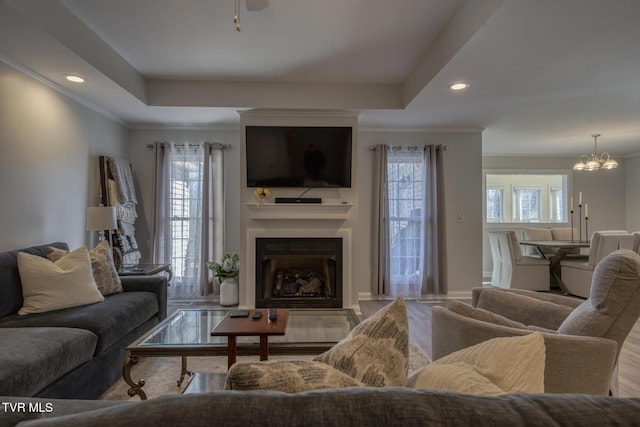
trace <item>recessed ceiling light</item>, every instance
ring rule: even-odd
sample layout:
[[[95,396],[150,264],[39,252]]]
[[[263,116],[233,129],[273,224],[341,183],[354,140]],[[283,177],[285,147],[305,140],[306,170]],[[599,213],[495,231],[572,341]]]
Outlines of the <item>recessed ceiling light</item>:
[[[463,82],[455,82],[457,83],[453,83],[448,87],[453,91],[460,91],[468,88],[469,87],[469,83]]]
[[[64,77],[69,81],[76,83],[84,83],[85,81],[86,80],[82,77],[77,75],[69,74]]]

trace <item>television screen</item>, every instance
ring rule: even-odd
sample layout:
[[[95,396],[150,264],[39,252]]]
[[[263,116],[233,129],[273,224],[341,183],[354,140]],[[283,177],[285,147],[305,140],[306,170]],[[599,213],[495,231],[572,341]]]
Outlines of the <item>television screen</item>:
[[[246,126],[246,155],[247,187],[332,187],[347,188],[351,187],[352,127],[292,127],[270,126]]]

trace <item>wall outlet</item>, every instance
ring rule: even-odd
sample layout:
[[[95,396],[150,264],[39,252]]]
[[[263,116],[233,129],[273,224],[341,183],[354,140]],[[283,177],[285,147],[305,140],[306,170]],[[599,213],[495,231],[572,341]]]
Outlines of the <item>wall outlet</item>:
[[[457,222],[460,223],[464,223],[464,213],[462,212],[458,212],[457,215]]]

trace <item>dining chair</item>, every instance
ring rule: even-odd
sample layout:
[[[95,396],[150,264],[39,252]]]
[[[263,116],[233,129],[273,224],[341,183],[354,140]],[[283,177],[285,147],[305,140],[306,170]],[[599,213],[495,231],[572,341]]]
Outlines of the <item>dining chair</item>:
[[[577,229],[569,227],[567,228],[551,228],[552,240],[571,241],[579,241],[580,237]],[[573,249],[569,249],[565,252],[567,256],[580,255],[581,253],[580,247]]]
[[[503,288],[511,288],[546,291],[550,291],[550,262],[542,258],[522,255],[518,238],[514,230],[496,230],[488,232],[493,262],[493,269],[491,281],[492,286]]]
[[[616,234],[612,231],[598,232],[593,233],[590,243],[588,258],[584,259],[566,259],[561,261],[561,279],[566,289],[570,294],[584,298],[588,298],[589,296],[594,269],[601,260],[609,254],[619,249],[628,249],[633,250],[638,247],[640,240],[640,233],[637,235],[630,234],[625,232]]]
[[[548,241],[553,240],[552,234],[550,228],[526,228],[522,230],[523,232],[523,236],[524,240],[544,241]],[[535,247],[531,246],[525,246],[524,249],[524,254],[528,256],[541,257],[539,250]],[[545,257],[547,259],[555,253],[554,249],[547,248],[545,253]]]

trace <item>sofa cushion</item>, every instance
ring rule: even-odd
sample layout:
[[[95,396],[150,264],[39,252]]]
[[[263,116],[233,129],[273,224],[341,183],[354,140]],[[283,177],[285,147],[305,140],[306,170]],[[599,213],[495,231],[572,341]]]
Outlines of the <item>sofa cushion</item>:
[[[405,386],[407,377],[409,349],[408,330],[408,322],[405,303],[403,299],[399,298],[360,323],[351,331],[349,335],[329,350],[313,359],[325,363],[351,376],[357,380],[369,386]]]
[[[363,386],[363,384],[350,376],[335,369],[322,362],[310,361],[269,361],[267,362],[245,363],[236,363],[230,369],[227,375],[225,389],[232,390],[273,390],[294,393],[323,388],[335,388]]]
[[[411,388],[423,389],[442,390],[471,394],[486,395],[498,395],[505,394],[505,391],[500,388],[480,372],[479,368],[473,365],[463,362],[456,362],[448,364],[434,364],[423,368],[417,373],[413,375],[409,378],[407,386]]]
[[[475,306],[510,319],[516,319],[520,322],[527,325],[535,325],[549,329],[556,330],[575,308],[559,304],[534,298],[518,293],[506,292],[501,289],[483,289],[479,295]]]
[[[426,388],[477,394],[486,394],[493,395],[507,393],[544,393],[545,348],[544,337],[540,332],[522,336],[494,338],[450,354],[435,361],[412,375],[407,382],[408,386],[414,388]]]
[[[559,333],[564,334],[605,337],[617,340],[620,347],[628,333],[634,325],[640,311],[640,255],[628,249],[622,249],[609,254],[596,266],[593,275],[590,297],[574,310],[557,329]]]
[[[103,240],[94,248],[89,251],[93,276],[99,291],[104,296],[116,293],[123,292],[121,281],[114,263],[111,248],[106,240]],[[54,262],[66,255],[68,251],[53,247],[49,247],[46,254],[47,258]]]
[[[0,317],[17,313],[22,306],[23,300],[21,283],[17,263],[17,253],[22,252],[45,257],[47,247],[54,247],[62,249],[68,249],[67,244],[62,242],[56,242],[45,245],[29,247],[24,249],[2,252],[0,252]]]
[[[53,262],[40,256],[23,253],[18,253],[17,257],[23,296],[23,307],[18,311],[20,315],[43,312],[99,302],[105,299],[98,290],[93,277],[89,253],[86,247],[81,247]]]
[[[158,304],[155,294],[148,292],[125,292],[108,296],[100,303],[88,306],[83,306],[24,316],[14,315],[0,319],[0,328],[7,327],[29,327],[40,326],[65,327],[86,329],[98,336],[98,342],[96,348],[97,355],[158,313]]]
[[[27,330],[20,328],[0,328],[0,395],[27,396],[32,396],[51,383],[65,374],[93,357],[98,336],[86,330],[74,328],[64,328],[34,327]]]

